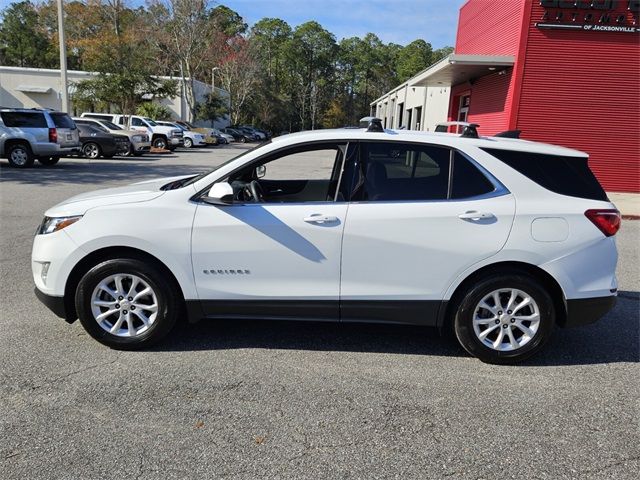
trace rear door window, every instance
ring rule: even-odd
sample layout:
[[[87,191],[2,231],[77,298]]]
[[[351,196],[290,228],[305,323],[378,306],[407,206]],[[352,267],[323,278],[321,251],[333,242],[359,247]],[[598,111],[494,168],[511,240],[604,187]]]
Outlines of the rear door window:
[[[8,111],[6,112],[1,112],[0,115],[6,127],[25,128],[49,128],[44,114],[41,112],[12,112]]]
[[[502,161],[541,186],[553,192],[564,195],[594,200],[608,200],[605,192],[588,166],[588,157],[568,157],[498,149],[483,148],[483,150]]]
[[[460,199],[476,197],[490,193],[494,191],[495,187],[479,169],[459,152],[455,152],[452,171],[451,194],[451,199]]]
[[[451,155],[448,148],[434,146],[388,142],[362,142],[361,147],[361,162],[355,173],[354,187],[351,197],[351,201],[399,201],[442,200],[448,199],[449,174]]]

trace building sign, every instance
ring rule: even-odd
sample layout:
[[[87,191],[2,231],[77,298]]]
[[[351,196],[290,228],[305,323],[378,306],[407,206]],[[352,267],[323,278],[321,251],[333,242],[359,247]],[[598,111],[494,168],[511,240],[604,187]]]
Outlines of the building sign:
[[[596,32],[600,31],[628,33],[640,33],[638,18],[640,11],[640,0],[541,0],[539,5],[545,9],[541,19],[535,24],[537,28],[546,29],[582,30]]]

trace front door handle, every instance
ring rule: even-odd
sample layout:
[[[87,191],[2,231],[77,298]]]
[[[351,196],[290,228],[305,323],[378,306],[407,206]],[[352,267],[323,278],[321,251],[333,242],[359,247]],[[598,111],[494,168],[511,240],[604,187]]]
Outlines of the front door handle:
[[[338,218],[334,216],[330,216],[321,214],[313,214],[309,216],[304,218],[303,220],[308,223],[324,224],[327,223],[337,222]]]
[[[488,212],[468,211],[457,216],[461,219],[468,219],[475,220],[491,218],[495,217],[496,216],[492,213]]]

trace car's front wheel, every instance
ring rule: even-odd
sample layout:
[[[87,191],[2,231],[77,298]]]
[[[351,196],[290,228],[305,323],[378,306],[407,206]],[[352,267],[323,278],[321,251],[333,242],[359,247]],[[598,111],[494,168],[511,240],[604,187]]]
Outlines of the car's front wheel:
[[[468,289],[459,304],[454,321],[455,333],[460,343],[466,351],[484,362],[498,364],[512,364],[525,360],[538,352],[551,335],[555,324],[555,312],[553,300],[544,287],[534,279],[523,274],[515,274],[494,275],[481,280]]]
[[[166,278],[166,274],[154,266],[136,259],[114,259],[102,262],[91,269],[82,278],[76,291],[75,303],[79,318],[86,331],[96,340],[112,348],[126,350],[131,350],[148,347],[165,337],[175,325],[180,309],[180,299],[175,287]]]
[[[152,143],[153,147],[160,149],[166,149],[167,147],[167,140],[163,137],[156,137],[153,141]]]
[[[193,141],[189,138],[185,138],[184,141],[184,147],[187,148],[192,148],[193,146]]]

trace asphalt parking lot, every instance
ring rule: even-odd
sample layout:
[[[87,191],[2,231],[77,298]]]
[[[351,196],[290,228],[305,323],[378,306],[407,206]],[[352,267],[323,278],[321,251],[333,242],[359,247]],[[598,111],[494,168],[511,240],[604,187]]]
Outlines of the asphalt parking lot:
[[[239,152],[241,147],[222,147],[139,158],[103,160],[63,159],[58,166],[16,170],[0,162],[0,360],[0,476],[7,479],[58,478],[81,479],[114,478],[486,478],[637,478],[640,461],[639,359],[640,221],[625,221],[618,236],[620,297],[616,308],[595,325],[557,332],[543,353],[517,368],[484,365],[432,330],[412,327],[245,321],[212,321],[184,327],[171,338],[148,352],[117,352],[102,346],[87,336],[78,321],[70,326],[50,313],[34,296],[30,268],[31,240],[46,208],[76,193],[158,177],[203,171]]]

